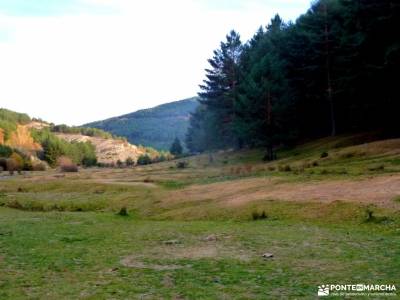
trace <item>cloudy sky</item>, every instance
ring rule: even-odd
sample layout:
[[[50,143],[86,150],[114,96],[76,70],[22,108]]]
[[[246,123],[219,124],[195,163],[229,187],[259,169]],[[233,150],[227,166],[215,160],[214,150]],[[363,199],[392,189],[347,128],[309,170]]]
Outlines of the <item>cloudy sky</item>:
[[[203,79],[207,60],[229,30],[236,29],[241,35],[243,40],[249,39],[260,25],[266,25],[273,14],[278,13],[286,20],[295,20],[297,16],[307,10],[311,0],[93,0],[0,0],[0,106],[22,112],[54,122],[75,125],[119,115],[160,104],[193,96],[198,92],[198,85]]]

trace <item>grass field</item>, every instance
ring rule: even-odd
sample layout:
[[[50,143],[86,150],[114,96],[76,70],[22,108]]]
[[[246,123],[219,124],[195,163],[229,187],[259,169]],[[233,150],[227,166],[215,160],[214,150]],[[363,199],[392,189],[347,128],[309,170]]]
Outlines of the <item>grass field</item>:
[[[87,169],[71,175],[52,171],[0,177],[0,299],[249,299],[316,298],[318,284],[395,284],[400,287],[400,140],[392,140],[355,145],[349,143],[348,136],[337,139],[327,139],[278,153],[280,160],[263,164],[261,151],[226,152],[215,154],[211,163],[207,155],[187,158],[188,168],[178,169],[173,161],[131,169]],[[124,207],[128,210],[128,216],[118,214]],[[263,253],[272,253],[272,258],[262,258]]]

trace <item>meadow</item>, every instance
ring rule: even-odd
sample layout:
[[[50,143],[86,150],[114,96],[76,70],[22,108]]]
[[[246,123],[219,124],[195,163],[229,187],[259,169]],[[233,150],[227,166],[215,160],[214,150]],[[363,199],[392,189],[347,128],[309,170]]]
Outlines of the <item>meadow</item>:
[[[202,155],[146,166],[116,169],[88,168],[75,173],[62,173],[56,170],[27,173],[10,177],[3,173],[0,182],[0,299],[289,299],[316,299],[318,285],[338,283],[400,284],[400,139],[354,144],[355,137],[343,137],[322,140],[278,152],[278,161],[262,162],[263,151],[259,150],[214,153],[211,161],[209,155]]]

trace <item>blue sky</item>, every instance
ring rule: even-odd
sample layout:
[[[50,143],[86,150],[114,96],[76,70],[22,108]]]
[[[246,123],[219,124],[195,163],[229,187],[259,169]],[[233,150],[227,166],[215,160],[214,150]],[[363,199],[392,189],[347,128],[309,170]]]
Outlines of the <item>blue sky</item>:
[[[20,16],[44,16],[57,15],[76,14],[80,12],[95,13],[107,13],[107,10],[103,8],[99,5],[87,3],[79,0],[0,0],[0,11],[5,14],[9,15]]]
[[[310,0],[148,0],[144,1],[128,0],[0,0],[0,81],[2,85],[0,92],[0,106],[19,111],[54,122],[77,125],[192,96],[198,92],[198,86],[204,78],[204,70],[207,66],[207,60],[229,30],[234,29],[240,33],[243,40],[248,40],[260,25],[266,25],[274,14],[279,13],[286,20],[294,20],[309,7]]]

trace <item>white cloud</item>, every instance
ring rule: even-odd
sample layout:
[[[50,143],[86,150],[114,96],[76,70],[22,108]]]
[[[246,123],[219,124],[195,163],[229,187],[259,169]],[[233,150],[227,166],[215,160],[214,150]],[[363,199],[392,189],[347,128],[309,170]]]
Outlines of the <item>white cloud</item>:
[[[246,40],[253,34],[259,25],[267,23],[277,9],[271,9],[257,1],[246,2],[245,9],[210,9],[206,1],[171,0],[173,1],[83,0],[85,4],[102,5],[110,10],[110,14],[88,14],[87,11],[79,14],[59,16],[25,17],[0,15],[0,28],[12,34],[12,38],[0,42],[0,106],[20,111],[58,123],[79,124],[125,113],[162,103],[195,95],[204,75],[203,69],[207,66],[207,59],[229,30],[235,28]],[[282,12],[283,17],[292,18],[307,8],[307,1],[293,1],[304,4],[304,8],[298,12],[288,8]]]

